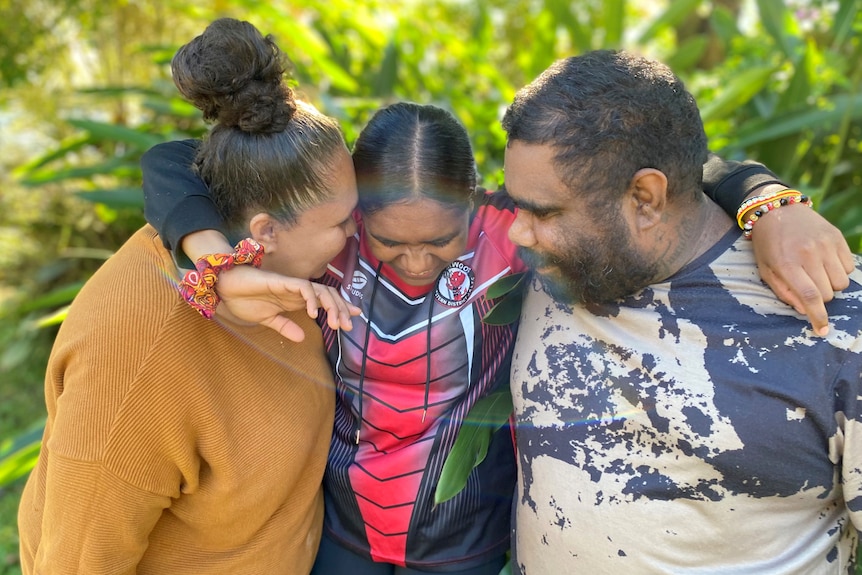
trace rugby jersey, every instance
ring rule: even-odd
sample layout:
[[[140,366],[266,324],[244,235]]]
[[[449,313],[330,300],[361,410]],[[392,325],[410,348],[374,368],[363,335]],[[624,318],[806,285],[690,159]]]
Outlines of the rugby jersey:
[[[357,215],[357,232],[320,281],[340,288],[342,295],[363,310],[350,332],[333,332],[321,317],[320,322],[337,383],[336,417],[329,461],[325,478],[326,528],[336,542],[379,561],[425,569],[461,562],[465,568],[505,552],[509,545],[509,520],[515,477],[515,461],[510,429],[506,425],[495,434],[484,462],[473,470],[465,488],[455,497],[435,507],[434,494],[442,468],[464,418],[479,398],[508,383],[516,327],[487,325],[480,320],[494,303],[485,296],[488,286],[501,277],[525,270],[506,234],[515,214],[511,203],[505,195],[488,193],[471,220],[466,252],[448,266],[431,286],[410,286],[401,281],[392,269],[372,256],[362,233],[362,219]]]

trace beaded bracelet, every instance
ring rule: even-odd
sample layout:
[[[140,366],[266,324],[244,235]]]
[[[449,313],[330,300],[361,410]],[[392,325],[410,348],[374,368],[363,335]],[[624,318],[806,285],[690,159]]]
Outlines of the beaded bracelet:
[[[757,196],[748,200],[741,205],[737,213],[737,222],[743,230],[743,234],[746,239],[751,239],[752,231],[755,223],[764,215],[770,211],[785,206],[797,203],[813,207],[813,203],[809,197],[796,190],[783,190],[783,191],[761,196]]]
[[[249,238],[240,241],[235,247],[235,251],[231,254],[208,254],[200,257],[195,263],[195,270],[187,271],[178,285],[181,296],[205,318],[211,319],[220,300],[214,289],[219,273],[230,269],[236,265],[249,264],[259,269],[264,253],[264,247],[254,240]]]
[[[785,189],[752,197],[745,200],[738,208],[736,216],[736,220],[739,227],[744,229],[745,217],[746,213],[761,206],[783,197],[800,196],[802,192],[792,189]]]

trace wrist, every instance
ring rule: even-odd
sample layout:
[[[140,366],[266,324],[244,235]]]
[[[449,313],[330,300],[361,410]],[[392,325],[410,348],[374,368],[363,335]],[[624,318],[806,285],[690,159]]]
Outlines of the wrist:
[[[750,196],[739,206],[736,216],[737,225],[742,229],[745,237],[750,240],[754,225],[764,216],[775,209],[799,203],[810,207],[814,206],[810,198],[797,190],[786,188],[782,187],[768,191],[764,191],[759,195]]]
[[[181,296],[195,309],[207,319],[212,318],[219,303],[220,299],[215,290],[216,283],[221,272],[229,270],[237,265],[249,264],[256,268],[260,267],[264,253],[264,247],[251,238],[240,241],[236,246],[232,253],[215,253],[203,255],[195,261],[195,269],[186,273],[178,285]]]
[[[194,232],[187,235],[182,238],[179,246],[182,251],[192,262],[196,262],[208,254],[224,253],[228,254],[234,251],[234,246],[231,245],[223,233],[215,229],[206,229]]]

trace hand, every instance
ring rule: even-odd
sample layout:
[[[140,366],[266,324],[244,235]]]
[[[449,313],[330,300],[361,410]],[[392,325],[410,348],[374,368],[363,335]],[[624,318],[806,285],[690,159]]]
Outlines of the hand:
[[[297,324],[280,313],[287,311],[296,311],[305,308],[310,318],[317,318],[319,307],[327,311],[327,323],[332,330],[343,329],[349,331],[352,327],[351,317],[359,314],[360,310],[343,299],[336,289],[306,280],[288,277],[242,264],[220,273],[215,289],[222,301],[216,308],[216,315],[229,315],[239,320],[263,325],[276,331],[289,340],[299,342],[306,336]]]
[[[849,286],[849,275],[854,268],[852,253],[840,231],[812,209],[799,203],[771,211],[759,220],[752,230],[755,257],[761,277],[782,301],[792,306],[797,312],[808,316],[815,333],[824,337],[828,332],[828,316],[825,306],[833,297],[835,291],[842,291]]]

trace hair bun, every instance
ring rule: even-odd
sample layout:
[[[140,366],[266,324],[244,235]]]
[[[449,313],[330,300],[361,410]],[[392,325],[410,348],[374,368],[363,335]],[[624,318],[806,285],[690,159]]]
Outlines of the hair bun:
[[[292,90],[284,83],[285,57],[269,35],[264,37],[251,23],[228,18],[215,21],[199,36],[179,49],[172,61],[172,71],[175,84],[182,95],[203,112],[204,120],[214,120],[224,127],[236,127],[249,133],[268,133],[282,131],[295,112],[296,106]]]

